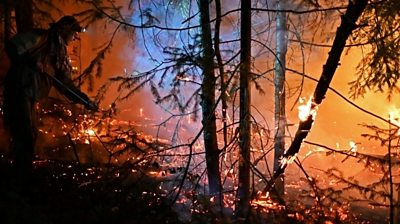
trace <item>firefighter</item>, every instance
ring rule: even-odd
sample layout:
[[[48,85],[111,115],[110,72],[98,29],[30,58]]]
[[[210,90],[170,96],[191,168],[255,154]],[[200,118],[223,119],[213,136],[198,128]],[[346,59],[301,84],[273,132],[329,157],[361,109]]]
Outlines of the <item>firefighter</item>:
[[[38,101],[48,96],[51,86],[53,86],[70,100],[76,103],[84,105],[86,109],[97,111],[98,107],[85,93],[81,92],[71,79],[72,68],[67,53],[67,45],[72,41],[77,38],[77,34],[83,30],[74,16],[64,16],[59,21],[50,24],[49,29],[36,29],[15,35],[11,40],[7,42],[5,48],[11,63],[10,67],[4,81],[4,123],[10,134],[10,140],[11,150],[14,156],[15,162],[15,170],[17,178],[26,179],[30,177],[32,170],[32,165],[34,154],[35,144],[37,137],[36,114],[35,108]]]

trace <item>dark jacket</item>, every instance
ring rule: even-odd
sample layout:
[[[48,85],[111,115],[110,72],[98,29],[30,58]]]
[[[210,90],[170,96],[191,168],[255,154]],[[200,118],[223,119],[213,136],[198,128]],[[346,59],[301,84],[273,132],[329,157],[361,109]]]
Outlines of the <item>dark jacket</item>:
[[[8,55],[11,60],[11,66],[6,78],[6,88],[11,88],[19,91],[23,91],[24,95],[33,101],[37,101],[48,96],[52,84],[64,95],[69,99],[76,103],[80,103],[84,104],[89,101],[89,98],[75,86],[71,79],[71,75],[72,69],[68,55],[65,41],[61,38],[56,29],[50,28],[49,30],[39,29],[35,29],[31,31],[19,34],[12,38],[6,45],[6,50]],[[52,78],[53,77],[60,81],[62,85]]]

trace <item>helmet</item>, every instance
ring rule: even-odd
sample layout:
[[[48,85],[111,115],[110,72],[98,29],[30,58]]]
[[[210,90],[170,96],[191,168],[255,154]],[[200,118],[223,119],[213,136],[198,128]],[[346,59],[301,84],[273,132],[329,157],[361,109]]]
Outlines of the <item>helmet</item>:
[[[65,16],[63,17],[55,23],[55,27],[56,25],[59,29],[64,30],[64,29],[73,32],[81,32],[82,30],[82,28],[76,18],[72,16]]]

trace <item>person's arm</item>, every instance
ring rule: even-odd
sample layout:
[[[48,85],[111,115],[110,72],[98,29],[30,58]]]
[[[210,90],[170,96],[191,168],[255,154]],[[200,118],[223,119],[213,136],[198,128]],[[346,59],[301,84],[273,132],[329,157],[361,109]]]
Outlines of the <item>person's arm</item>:
[[[58,91],[59,91],[64,95],[70,100],[76,103],[79,103],[85,106],[86,109],[93,110],[97,111],[98,109],[97,105],[92,101],[91,102],[90,98],[77,87],[76,86],[71,79],[70,74],[66,73],[62,71],[57,71],[55,77],[53,77],[57,80],[53,80],[54,85]]]
[[[51,45],[49,54],[52,66],[54,69],[53,83],[57,90],[64,95],[73,102],[82,104],[88,109],[97,111],[98,109],[97,105],[92,101],[90,100],[88,96],[79,89],[72,81],[71,76],[72,69],[67,52],[66,44],[62,38],[58,35],[53,36],[51,35],[56,33],[50,33],[51,38],[49,39]]]

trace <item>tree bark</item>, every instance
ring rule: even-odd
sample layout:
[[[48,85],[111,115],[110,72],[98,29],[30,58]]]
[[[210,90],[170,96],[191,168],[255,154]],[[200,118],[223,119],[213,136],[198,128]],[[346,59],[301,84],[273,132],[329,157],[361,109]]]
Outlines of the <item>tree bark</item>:
[[[250,202],[250,163],[251,129],[250,111],[251,101],[251,88],[250,84],[251,68],[251,0],[241,0],[241,26],[240,34],[241,38],[240,42],[241,46],[240,65],[240,113],[239,136],[239,146],[240,150],[239,159],[239,173],[237,199],[238,201],[237,206],[236,217],[239,222],[244,221],[248,215]]]
[[[12,35],[11,30],[12,30],[11,13],[13,6],[12,8],[11,0],[4,0],[4,9],[3,7],[4,15],[4,43],[10,39]]]
[[[211,31],[209,13],[209,0],[200,0],[199,5],[200,9],[201,29],[201,37],[203,49],[202,66],[203,72],[202,95],[202,123],[204,127],[204,132],[203,130],[205,152],[207,168],[207,172],[209,185],[209,190],[210,194],[216,196],[216,202],[219,203],[222,201],[222,191],[219,164],[219,153],[217,141],[216,126],[216,117],[214,109],[215,107],[215,88],[216,80],[214,72],[213,61],[214,54],[213,53]]]
[[[276,14],[276,49],[274,85],[275,87],[275,110],[274,114],[275,122],[274,155],[274,172],[278,170],[280,166],[279,162],[284,153],[285,147],[285,137],[286,119],[285,110],[286,104],[285,100],[286,96],[285,91],[285,86],[286,57],[288,41],[287,23],[286,18],[286,13],[281,11],[285,9],[285,0],[279,0],[277,6],[277,10],[281,10]],[[284,195],[284,179],[283,175],[275,181],[275,191],[278,195],[278,197]]]
[[[322,72],[321,76],[315,89],[312,101],[311,109],[316,109],[318,105],[322,102],[328,89],[337,67],[346,42],[353,30],[357,28],[356,22],[364,10],[369,0],[356,0],[354,1],[350,1],[345,14],[341,18],[341,23],[337,30],[335,38],[330,52]],[[312,115],[309,115],[305,121],[300,121],[299,125],[292,143],[284,155],[285,160],[286,159],[294,158],[299,151],[301,144],[308,134],[312,126],[314,119]],[[270,184],[266,187],[269,188],[281,174],[283,174],[288,164],[281,164],[280,168],[275,172]]]
[[[227,116],[228,102],[227,104],[228,99],[227,92],[226,94],[227,89],[226,76],[224,70],[224,66],[222,58],[219,43],[220,45],[220,28],[222,19],[221,6],[221,1],[219,0],[215,0],[215,4],[216,18],[215,23],[214,44],[215,54],[217,61],[219,72],[220,79],[221,99],[222,114],[223,132],[223,138],[224,146],[222,150],[225,150],[228,144],[228,133]]]
[[[28,31],[32,29],[34,25],[33,20],[33,1],[31,0],[19,0],[15,1],[15,13],[17,29],[18,33],[24,32]]]

